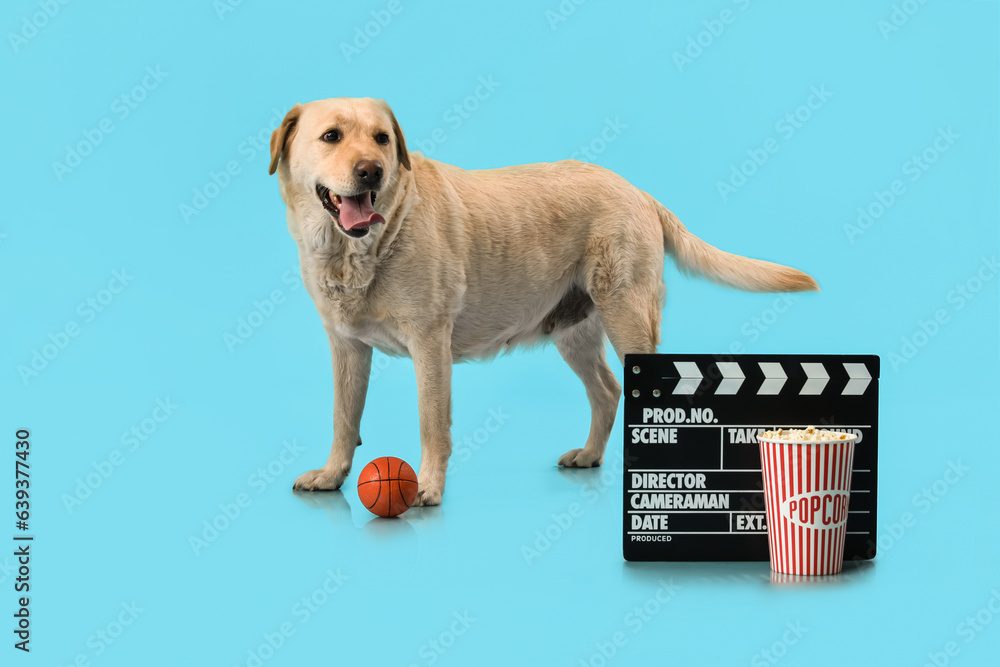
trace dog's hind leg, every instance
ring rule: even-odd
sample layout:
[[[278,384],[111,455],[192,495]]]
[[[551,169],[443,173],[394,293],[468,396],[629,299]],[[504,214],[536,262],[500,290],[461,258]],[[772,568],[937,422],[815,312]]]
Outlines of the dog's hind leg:
[[[567,467],[592,467],[601,465],[608,440],[614,421],[621,392],[621,388],[607,362],[604,344],[604,329],[598,314],[593,312],[583,321],[554,333],[555,344],[562,357],[583,382],[592,411],[590,431],[585,446],[581,449],[571,449],[560,457],[558,464]]]
[[[662,281],[658,286],[635,287],[622,294],[595,301],[606,328],[607,334],[622,364],[626,353],[656,353],[656,348],[659,341],[659,330],[663,298]]]
[[[626,353],[655,353],[659,340],[660,322],[666,291],[662,276],[663,267],[662,244],[659,235],[651,236],[652,225],[639,225],[634,231],[638,233],[645,231],[646,239],[607,238],[591,243],[583,274],[586,289],[600,316],[609,339],[622,364]],[[622,229],[631,229],[623,224]]]

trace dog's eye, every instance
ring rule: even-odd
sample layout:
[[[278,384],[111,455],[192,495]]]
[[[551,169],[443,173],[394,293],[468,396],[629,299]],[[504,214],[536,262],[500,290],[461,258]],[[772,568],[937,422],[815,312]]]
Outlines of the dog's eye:
[[[322,140],[326,142],[333,143],[339,141],[341,137],[341,134],[339,130],[334,129],[328,131],[322,136]]]
[[[385,145],[389,144],[389,138],[388,134],[384,133],[380,133],[375,136],[376,142],[381,145]]]

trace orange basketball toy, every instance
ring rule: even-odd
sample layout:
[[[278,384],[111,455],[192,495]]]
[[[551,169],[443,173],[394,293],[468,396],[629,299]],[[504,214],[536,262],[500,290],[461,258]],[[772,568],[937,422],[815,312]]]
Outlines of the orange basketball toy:
[[[418,487],[417,478],[412,468],[404,461],[395,457],[382,457],[369,462],[360,473],[357,484],[359,497],[366,508],[376,515],[384,517],[393,517],[403,513],[411,506],[417,497]]]

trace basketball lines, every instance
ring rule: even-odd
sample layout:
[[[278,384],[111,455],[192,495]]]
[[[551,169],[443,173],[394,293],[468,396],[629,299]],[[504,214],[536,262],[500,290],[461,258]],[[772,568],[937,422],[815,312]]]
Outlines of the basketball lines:
[[[362,471],[357,484],[359,498],[367,509],[377,515],[385,517],[397,516],[411,507],[417,493],[418,483],[414,471],[403,461],[394,457],[386,456],[371,461]],[[393,461],[398,462],[395,476],[391,473]],[[407,470],[407,478],[402,477],[404,466]],[[377,484],[374,497],[371,484]],[[404,490],[402,483],[407,483],[411,485]],[[386,499],[382,500],[382,491],[387,493]],[[393,489],[394,482],[397,487]]]

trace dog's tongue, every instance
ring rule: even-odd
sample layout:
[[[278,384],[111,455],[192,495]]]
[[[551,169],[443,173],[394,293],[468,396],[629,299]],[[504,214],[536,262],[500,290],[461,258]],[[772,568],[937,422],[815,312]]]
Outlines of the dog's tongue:
[[[355,196],[343,196],[339,205],[340,211],[339,221],[345,229],[350,230],[357,228],[363,228],[379,222],[384,222],[384,218],[373,210],[370,192],[364,192]]]

